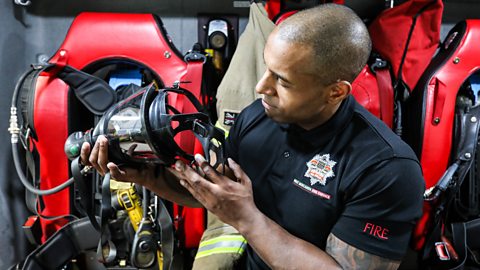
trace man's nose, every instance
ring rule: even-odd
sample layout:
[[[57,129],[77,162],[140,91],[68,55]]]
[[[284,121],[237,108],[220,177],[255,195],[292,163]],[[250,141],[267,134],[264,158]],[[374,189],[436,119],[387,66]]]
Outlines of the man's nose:
[[[268,71],[266,71],[262,77],[258,82],[256,85],[255,89],[258,94],[270,95],[274,95],[275,93],[275,89],[273,86],[271,79],[272,76],[270,76]]]

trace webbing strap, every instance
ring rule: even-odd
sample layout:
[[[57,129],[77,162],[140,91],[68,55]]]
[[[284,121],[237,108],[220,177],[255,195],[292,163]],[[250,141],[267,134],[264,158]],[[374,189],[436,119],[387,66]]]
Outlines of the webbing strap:
[[[110,255],[105,256],[103,252],[103,246],[109,244],[109,240],[111,239],[111,234],[108,225],[108,220],[112,213],[111,201],[110,180],[111,176],[110,173],[105,173],[102,183],[102,195],[100,214],[100,239],[98,243],[97,250],[97,260],[103,263],[109,263],[113,259]]]
[[[28,255],[21,269],[25,270],[50,269],[61,269],[67,262],[86,250],[93,248],[99,236],[98,231],[95,230],[87,218],[83,218],[71,222],[67,224],[50,237],[47,241]]]
[[[380,100],[380,111],[381,119],[391,128],[393,127],[394,97],[394,92],[389,70],[388,68],[376,69],[376,79],[378,87]]]
[[[188,89],[194,96],[200,99],[201,93],[202,77],[203,71],[203,67],[204,63],[201,61],[190,61],[192,62],[187,62],[187,71],[183,78],[182,77],[182,81],[187,81],[189,86]],[[196,108],[191,108],[194,109]]]
[[[198,251],[195,258],[197,259],[203,257],[215,254],[234,253],[239,255],[243,254],[246,248],[247,242],[243,236],[239,235],[227,235],[223,236],[220,236],[204,241],[200,243]]]
[[[169,270],[172,265],[174,249],[174,236],[173,223],[170,215],[165,205],[162,200],[158,199],[159,204],[158,211],[159,211],[157,220],[161,230],[161,239],[163,258],[163,270]]]
[[[82,215],[87,216],[90,221],[95,229],[100,232],[101,228],[95,216],[94,202],[93,201],[92,195],[87,192],[86,182],[92,181],[82,173],[81,168],[80,161],[80,157],[78,157],[72,161],[71,166],[71,170],[73,178],[74,178],[76,187],[77,187],[80,198],[79,204],[77,208]]]
[[[465,223],[454,223],[451,225],[452,229],[452,233],[455,251],[457,252],[459,259],[458,258],[458,263],[459,264],[454,267],[450,270],[464,269],[464,266],[467,259],[467,235],[465,225]]]
[[[28,152],[28,148],[25,153],[26,163],[27,169],[27,173],[29,173],[33,182],[31,185],[36,186],[35,180],[36,181],[37,181],[36,168],[35,160],[33,156],[33,153],[29,151]],[[36,195],[31,192],[27,189],[25,189],[25,200],[27,208],[33,213],[37,213],[37,202]]]

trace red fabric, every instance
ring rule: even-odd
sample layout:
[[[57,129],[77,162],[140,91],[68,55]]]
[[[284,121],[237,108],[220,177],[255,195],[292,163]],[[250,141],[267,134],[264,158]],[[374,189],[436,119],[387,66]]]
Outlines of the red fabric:
[[[44,190],[53,188],[65,182],[69,177],[69,173],[68,160],[64,152],[63,147],[68,135],[68,119],[67,98],[68,88],[64,82],[58,79],[50,80],[50,78],[45,76],[39,76],[37,82],[34,103],[34,127],[39,140],[34,143],[40,157],[40,189]],[[44,207],[40,214],[47,216],[58,216],[65,215],[70,213],[70,190],[67,188],[57,193],[43,197]],[[61,219],[51,221],[43,219],[40,221],[42,232],[41,243],[45,242],[52,234],[66,224],[66,220]]]
[[[297,10],[293,11],[286,12],[278,17],[275,21],[274,23],[277,25],[279,24],[292,15],[298,12]]]
[[[98,61],[105,61],[109,59],[122,59],[136,62],[142,64],[156,73],[165,86],[172,86],[177,81],[192,81],[181,85],[200,99],[200,88],[202,76],[202,64],[195,63],[189,65],[173,51],[169,42],[163,36],[152,14],[145,14],[95,13],[85,12],[76,17],[71,26],[63,43],[49,62],[64,65],[69,65],[81,70]],[[35,102],[35,127],[39,140],[36,145],[40,155],[40,166],[41,188],[45,189],[55,186],[69,178],[68,161],[63,151],[63,145],[68,135],[68,115],[67,100],[68,86],[60,80],[46,77],[39,80]],[[203,209],[185,209],[185,215],[189,217],[183,228],[189,247],[197,246],[204,228],[204,215],[199,213]],[[70,212],[69,189],[56,194],[44,197],[46,207],[42,213],[46,215],[62,215]],[[66,222],[62,220],[55,221],[42,220],[43,242]],[[180,145],[186,152],[194,153],[195,145],[192,134],[186,135],[180,134]],[[193,112],[192,107],[185,102],[182,112]]]
[[[428,8],[421,13],[417,20],[408,49],[408,52],[402,70],[401,77],[411,90],[413,90],[423,72],[429,63],[439,44],[441,23],[443,8],[443,4],[442,0],[411,0],[392,8],[385,10],[373,21],[369,27],[369,31],[371,35],[374,50],[391,63],[395,75],[397,80],[400,64],[414,16],[424,7],[430,4]]]
[[[269,19],[273,21],[278,15],[285,11],[284,8],[284,2],[287,0],[267,0],[265,6]],[[293,13],[287,12],[285,13],[291,13],[286,16],[285,18],[284,14],[283,14],[276,19],[275,24],[278,24],[283,20],[298,11],[294,11]],[[323,3],[334,3],[343,5],[345,4],[345,0],[324,0]]]
[[[355,98],[357,102],[363,106],[370,112],[374,115],[380,118],[380,98],[379,94],[378,85],[375,76],[371,71],[367,65],[364,68],[353,82],[352,85],[352,94]]]
[[[269,19],[272,20],[280,13],[281,9],[281,0],[267,0],[266,5],[265,3],[265,8],[267,12]]]
[[[184,221],[184,246],[187,248],[193,248],[198,247],[200,239],[205,229],[205,210],[202,208],[191,208],[185,207],[184,210],[184,217],[183,215]]]
[[[430,232],[430,229],[432,225],[433,219],[432,206],[429,202],[424,202],[423,209],[423,213],[422,217],[418,220],[412,234],[412,239],[411,241],[415,250],[419,250],[422,249],[425,244],[426,238]]]

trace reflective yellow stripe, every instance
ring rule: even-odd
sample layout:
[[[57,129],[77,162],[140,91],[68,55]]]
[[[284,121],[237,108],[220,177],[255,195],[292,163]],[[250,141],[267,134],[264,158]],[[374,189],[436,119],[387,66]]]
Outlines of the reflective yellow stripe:
[[[221,236],[201,242],[199,246],[199,249],[196,255],[196,258],[200,258],[206,256],[216,254],[233,253],[241,255],[245,250],[246,244],[246,240],[240,235],[228,235],[224,236]]]
[[[240,235],[223,235],[225,236],[220,236],[204,241],[201,242],[199,246],[200,251],[202,247],[209,245],[218,243],[223,241],[227,242],[228,241],[235,241],[246,242],[246,240]]]
[[[245,248],[243,248],[239,250],[239,248],[215,248],[213,249],[207,250],[202,252],[198,252],[196,255],[195,259],[197,259],[208,256],[212,255],[219,254],[233,253],[241,255],[245,250]]]

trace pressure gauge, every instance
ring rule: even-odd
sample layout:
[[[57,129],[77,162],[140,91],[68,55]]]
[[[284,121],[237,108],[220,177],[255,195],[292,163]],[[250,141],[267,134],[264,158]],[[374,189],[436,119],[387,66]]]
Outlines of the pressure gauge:
[[[212,49],[218,50],[222,49],[226,46],[228,37],[228,24],[225,20],[221,20],[217,19],[218,20],[212,20],[209,22],[208,29],[208,40],[210,45]]]

